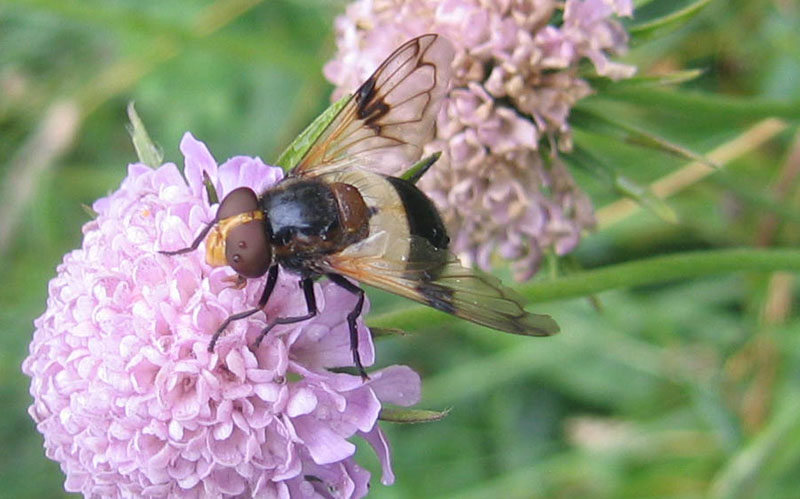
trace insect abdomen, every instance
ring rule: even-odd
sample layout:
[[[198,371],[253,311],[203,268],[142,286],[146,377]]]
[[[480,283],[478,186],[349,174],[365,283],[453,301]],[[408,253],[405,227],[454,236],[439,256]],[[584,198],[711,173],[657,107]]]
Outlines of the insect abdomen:
[[[415,186],[409,182],[395,177],[386,177],[389,182],[395,190],[402,201],[411,234],[425,239],[438,249],[447,249],[450,241],[440,215],[431,201]]]

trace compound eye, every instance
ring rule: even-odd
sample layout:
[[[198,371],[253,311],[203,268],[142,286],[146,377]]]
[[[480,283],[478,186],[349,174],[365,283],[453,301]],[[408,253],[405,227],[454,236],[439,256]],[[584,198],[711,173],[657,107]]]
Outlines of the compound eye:
[[[247,278],[259,277],[265,274],[271,265],[272,257],[270,242],[265,230],[265,225],[263,219],[255,219],[245,223],[237,224],[231,227],[227,234],[225,242],[225,260],[236,272]],[[245,187],[240,187],[230,192],[222,201],[217,213],[217,219],[221,221],[249,212],[256,212],[260,209],[258,198],[252,189]]]
[[[226,242],[226,259],[229,265],[238,273],[247,278],[255,278],[264,275],[271,265],[272,261],[271,247],[264,229],[264,224],[259,220],[255,220],[232,228],[228,235]]]
[[[223,199],[217,213],[217,219],[220,220],[243,213],[257,210],[259,208],[258,203],[258,199],[254,191],[247,187],[239,187],[226,195]]]

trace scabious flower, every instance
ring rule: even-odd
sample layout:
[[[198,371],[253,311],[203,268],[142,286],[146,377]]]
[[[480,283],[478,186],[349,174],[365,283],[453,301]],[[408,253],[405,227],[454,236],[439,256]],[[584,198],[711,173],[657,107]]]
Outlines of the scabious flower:
[[[383,465],[383,483],[393,482],[387,443],[377,421],[382,402],[404,405],[416,403],[420,388],[419,376],[406,366],[393,366],[372,373],[365,383],[358,375],[331,372],[329,368],[352,365],[346,317],[356,301],[353,295],[331,283],[315,284],[319,316],[301,323],[275,328],[256,349],[251,345],[266,323],[263,313],[233,323],[212,354],[207,349],[210,336],[224,318],[256,304],[264,282],[251,279],[243,290],[231,286],[229,268],[210,268],[204,261],[204,250],[170,258],[157,250],[186,247],[217,209],[204,198],[203,171],[209,175],[220,195],[242,185],[259,191],[279,181],[283,171],[250,157],[234,157],[219,167],[205,146],[187,133],[180,145],[186,161],[185,180],[173,163],[153,169],[141,164],[132,164],[119,190],[92,205],[98,217],[84,226],[83,247],[66,255],[50,285],[46,312],[35,321],[36,331],[22,370],[32,378],[31,391],[34,401],[29,411],[43,435],[47,456],[59,462],[66,476],[65,489],[92,497],[221,497],[360,497],[366,495],[370,474],[354,462],[352,436],[363,436],[375,449]],[[271,317],[304,314],[305,302],[295,276],[282,274],[265,311]],[[374,353],[369,331],[359,323],[360,353],[365,366],[373,363]]]
[[[454,237],[453,248],[466,261],[488,269],[495,249],[512,263],[516,279],[525,280],[534,274],[545,248],[564,255],[576,246],[583,231],[594,224],[593,207],[557,155],[558,151],[569,151],[572,146],[568,116],[574,103],[593,92],[588,82],[580,77],[579,64],[588,59],[598,74],[614,79],[630,77],[636,68],[609,60],[611,55],[625,51],[628,35],[613,16],[632,16],[631,0],[425,0],[356,0],[336,22],[338,53],[325,67],[325,76],[337,86],[334,98],[353,90],[383,59],[405,40],[431,31],[453,40],[456,50],[453,85],[438,117],[436,138],[424,148],[427,153],[443,151],[442,159],[419,183],[438,206]],[[542,153],[542,141],[550,143],[549,153]]]

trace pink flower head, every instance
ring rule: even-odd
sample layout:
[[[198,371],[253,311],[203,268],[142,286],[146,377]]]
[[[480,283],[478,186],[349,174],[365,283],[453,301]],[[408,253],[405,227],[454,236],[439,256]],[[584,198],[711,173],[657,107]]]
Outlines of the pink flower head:
[[[35,401],[29,411],[43,437],[48,458],[58,461],[66,475],[65,490],[93,497],[221,497],[360,497],[366,494],[370,474],[354,462],[352,436],[362,435],[375,449],[383,465],[383,484],[393,483],[388,446],[377,422],[382,402],[409,406],[419,399],[420,377],[406,366],[394,366],[371,373],[370,381],[328,369],[352,364],[346,318],[357,297],[330,282],[315,284],[319,314],[314,319],[274,329],[256,350],[251,344],[266,322],[263,313],[232,323],[212,354],[207,351],[209,339],[224,318],[256,304],[263,282],[251,279],[243,290],[235,289],[227,279],[234,273],[229,267],[211,268],[204,261],[204,249],[178,256],[161,255],[158,250],[184,248],[216,213],[205,197],[202,174],[207,172],[221,197],[238,186],[248,186],[259,192],[281,180],[283,171],[250,157],[234,157],[219,167],[205,146],[187,133],[181,144],[185,162],[185,180],[173,163],[154,169],[135,163],[117,191],[92,205],[99,216],[84,226],[83,247],[66,255],[50,285],[46,312],[35,321],[36,330],[22,370],[32,378],[30,391]],[[295,276],[283,272],[264,312],[271,317],[292,316],[305,311],[305,302]],[[375,356],[369,331],[359,323],[360,351],[364,365],[371,365]]]
[[[563,255],[576,247],[582,231],[594,225],[593,207],[556,154],[570,150],[572,142],[568,115],[577,101],[593,92],[589,83],[578,74],[581,61],[589,60],[598,74],[614,79],[631,77],[636,68],[612,61],[609,57],[627,50],[627,34],[614,16],[632,16],[632,0],[428,0],[355,0],[337,20],[338,54],[325,67],[325,76],[337,86],[334,98],[354,90],[386,56],[407,39],[429,32],[440,33],[456,45],[453,85],[437,120],[437,137],[425,147],[425,153],[444,152],[438,164],[420,181],[420,186],[436,203],[453,235],[453,249],[466,261],[488,268],[493,251],[512,261],[517,279],[527,279],[534,273],[545,248]],[[544,158],[539,146],[542,140],[551,143],[551,157]]]

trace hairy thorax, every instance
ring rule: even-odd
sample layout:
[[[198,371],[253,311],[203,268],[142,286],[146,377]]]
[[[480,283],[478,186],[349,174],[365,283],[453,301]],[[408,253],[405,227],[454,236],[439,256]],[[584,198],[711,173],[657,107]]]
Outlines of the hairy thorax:
[[[279,188],[264,193],[261,203],[267,218],[266,230],[270,231],[277,262],[289,269],[304,273],[313,271],[315,261],[325,255],[337,252],[366,237],[369,232],[369,211],[357,189],[349,185],[341,183],[330,184],[315,180],[298,180],[285,181]]]

